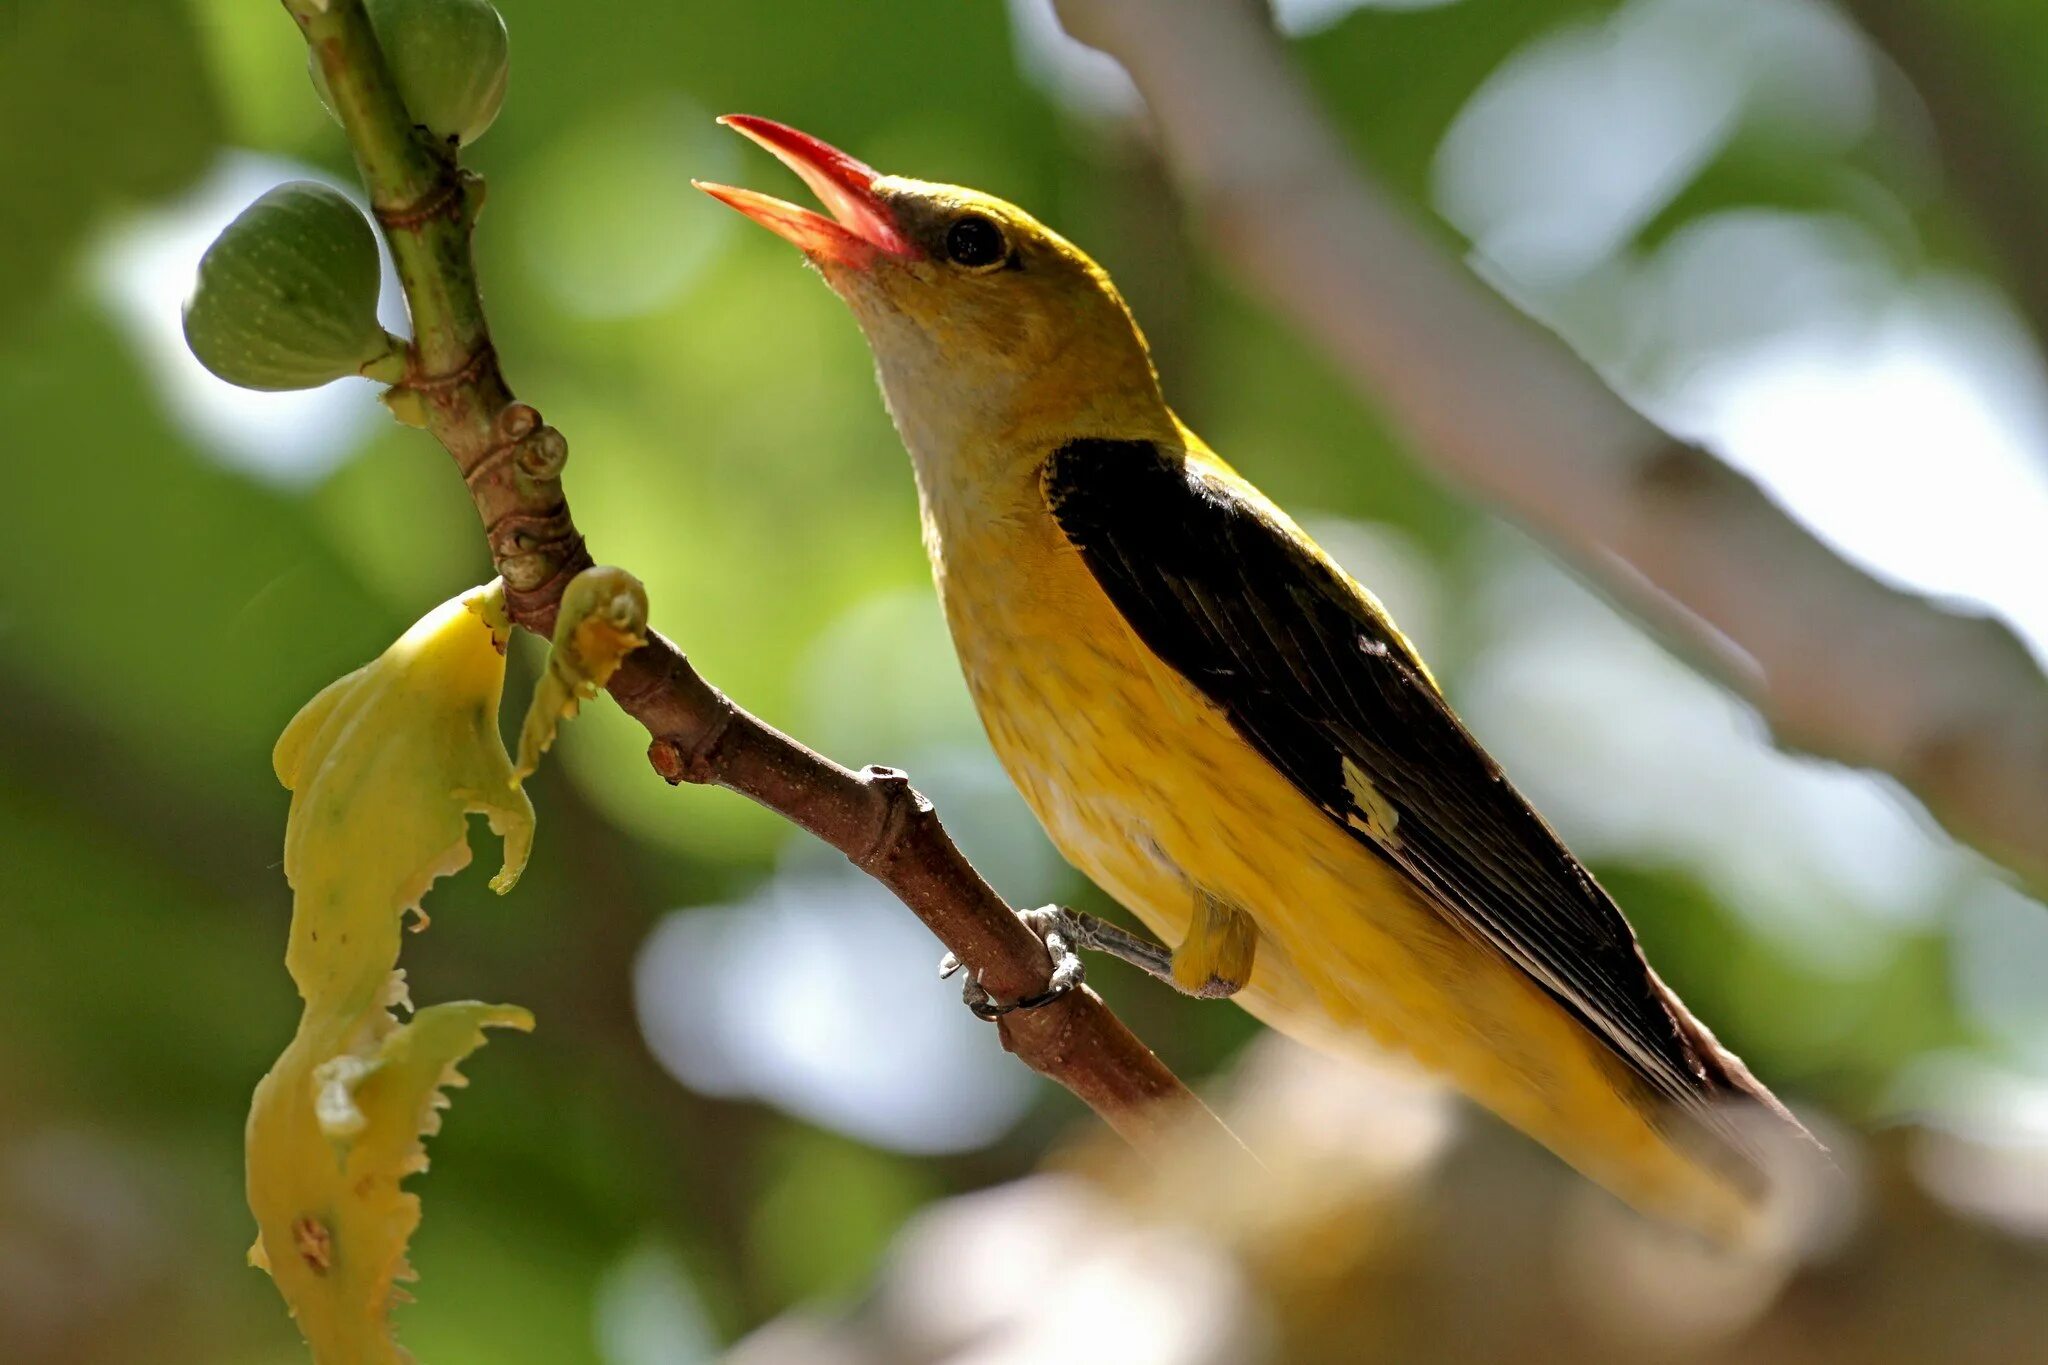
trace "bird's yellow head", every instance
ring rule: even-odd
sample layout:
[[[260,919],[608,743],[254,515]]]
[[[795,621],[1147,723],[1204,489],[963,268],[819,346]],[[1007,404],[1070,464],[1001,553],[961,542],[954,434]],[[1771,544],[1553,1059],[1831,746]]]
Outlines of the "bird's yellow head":
[[[798,129],[751,116],[731,115],[720,120],[771,151],[806,182],[831,217],[749,190],[704,183],[699,187],[798,246],[853,311],[874,351],[887,402],[923,476],[990,481],[1007,472],[1028,473],[1050,446],[1082,436],[1171,435],[1172,429],[1141,334],[1108,276],[1084,252],[1013,204],[974,190],[883,174]]]

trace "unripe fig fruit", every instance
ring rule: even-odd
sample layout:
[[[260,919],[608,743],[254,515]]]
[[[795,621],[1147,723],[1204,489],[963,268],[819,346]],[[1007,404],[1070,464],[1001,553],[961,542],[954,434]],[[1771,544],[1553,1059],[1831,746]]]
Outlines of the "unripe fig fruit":
[[[489,0],[365,0],[365,9],[411,118],[438,138],[468,145],[482,135],[496,118],[503,101],[509,68],[509,41],[504,21]],[[316,53],[309,53],[309,66],[317,93],[332,114],[335,107]]]
[[[359,371],[363,365],[387,352],[391,343],[376,317],[381,270],[372,228],[359,210],[339,192],[316,182],[296,181],[279,185],[258,198],[219,235],[200,260],[196,285],[184,309],[184,331],[190,349],[207,369],[228,382],[252,389],[279,390],[311,388]]]

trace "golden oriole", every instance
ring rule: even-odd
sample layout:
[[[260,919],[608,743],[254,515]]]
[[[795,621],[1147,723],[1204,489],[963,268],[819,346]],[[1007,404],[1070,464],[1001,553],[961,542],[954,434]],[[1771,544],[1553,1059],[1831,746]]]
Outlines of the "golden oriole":
[[[1805,1131],[1654,975],[1620,911],[1467,731],[1389,615],[1282,512],[1206,447],[1167,407],[1143,337],[1110,279],[1086,254],[1015,206],[974,190],[883,175],[807,134],[761,118],[722,119],[775,154],[812,188],[832,216],[727,185],[702,188],[799,246],[853,311],[872,348],[885,401],[913,460],[929,557],[964,674],[996,752],[1061,853],[1171,944],[1169,952],[1064,914],[1065,936],[1130,957],[1192,994],[1233,997],[1271,1026],[1328,1048],[1363,1039],[1410,1055],[1635,1205],[1728,1238],[1741,1235],[1767,1186],[1753,1111],[1767,1134]]]

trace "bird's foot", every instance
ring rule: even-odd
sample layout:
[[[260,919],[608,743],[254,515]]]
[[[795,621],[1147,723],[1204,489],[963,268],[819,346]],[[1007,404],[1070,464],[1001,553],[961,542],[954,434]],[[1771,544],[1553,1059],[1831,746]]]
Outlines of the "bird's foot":
[[[1079,916],[1063,907],[1050,905],[1018,912],[1019,918],[1044,944],[1052,962],[1052,970],[1045,990],[1013,1002],[999,1002],[987,992],[973,972],[967,972],[963,984],[963,1000],[975,1016],[989,1022],[1014,1012],[1039,1008],[1061,998],[1082,984],[1085,977],[1084,966],[1074,947],[1085,939]],[[963,966],[956,954],[948,952],[938,965],[941,979],[949,978]]]

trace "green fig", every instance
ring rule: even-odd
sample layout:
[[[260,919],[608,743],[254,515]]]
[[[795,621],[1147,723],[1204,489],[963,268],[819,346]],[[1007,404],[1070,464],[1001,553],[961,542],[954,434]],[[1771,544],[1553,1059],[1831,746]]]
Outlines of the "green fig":
[[[296,181],[279,185],[258,198],[221,233],[201,259],[195,288],[184,309],[184,332],[191,351],[210,372],[227,381],[254,390],[308,389],[351,374],[391,351],[392,340],[379,324],[376,309],[382,273],[372,229],[362,213],[341,193],[316,182]]]
[[[509,39],[503,18],[488,0],[365,0],[365,9],[411,118],[441,140],[467,145],[482,136],[496,118],[503,101],[509,69]],[[309,68],[317,93],[331,114],[335,107],[316,53],[309,53]]]

